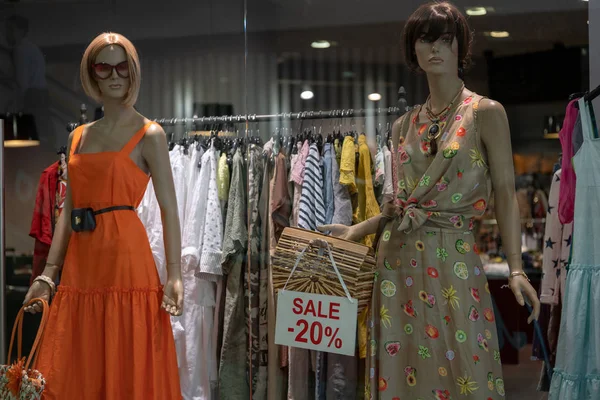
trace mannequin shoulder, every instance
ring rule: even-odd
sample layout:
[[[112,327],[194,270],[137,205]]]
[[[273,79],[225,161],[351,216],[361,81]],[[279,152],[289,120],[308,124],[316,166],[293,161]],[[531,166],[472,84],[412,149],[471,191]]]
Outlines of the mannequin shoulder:
[[[144,143],[151,143],[158,144],[159,142],[166,141],[166,134],[163,128],[157,123],[154,123],[149,126],[144,136]]]
[[[505,109],[501,103],[497,101],[488,98],[484,98],[480,100],[477,111],[478,118],[486,119],[489,118],[493,119],[496,118],[506,118],[506,113]]]
[[[162,127],[158,124],[154,123],[147,130],[143,138],[142,145],[142,157],[151,165],[153,160],[161,160],[165,159],[168,160],[168,145],[166,135]]]
[[[481,138],[485,144],[495,143],[499,140],[510,141],[510,130],[506,112],[502,104],[496,101],[488,99],[482,99],[477,110],[477,116],[478,130],[480,133]]]
[[[68,149],[70,149],[71,145],[75,139],[75,138],[83,136],[85,132],[88,132],[95,124],[95,122],[91,122],[91,123],[79,125],[79,126],[71,131],[68,138]]]

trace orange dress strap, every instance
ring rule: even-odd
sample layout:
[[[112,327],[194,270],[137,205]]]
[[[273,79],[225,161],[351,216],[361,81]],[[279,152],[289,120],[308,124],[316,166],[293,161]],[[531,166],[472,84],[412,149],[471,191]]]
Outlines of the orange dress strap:
[[[81,139],[82,135],[85,125],[80,125],[74,130],[73,135],[73,141],[72,139],[70,150],[69,157],[73,155],[78,146]]]
[[[146,124],[139,130],[138,131],[123,148],[120,152],[126,155],[129,155],[144,136],[146,132],[150,127],[152,125],[156,122],[151,121]]]

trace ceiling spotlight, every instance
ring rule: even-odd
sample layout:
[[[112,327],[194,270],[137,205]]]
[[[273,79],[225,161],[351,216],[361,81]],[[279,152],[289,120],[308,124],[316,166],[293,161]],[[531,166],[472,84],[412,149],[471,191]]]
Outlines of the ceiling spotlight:
[[[314,97],[314,93],[311,91],[312,90],[306,89],[300,95],[303,100],[309,100],[313,98]]]
[[[467,7],[466,10],[466,14],[470,16],[482,16],[487,14],[487,9],[484,7]]]
[[[372,93],[368,95],[368,99],[374,102],[380,101],[382,97],[381,94],[377,93]]]
[[[311,43],[311,47],[317,49],[326,49],[331,47],[331,42],[330,42],[326,40],[319,40]]]
[[[484,35],[487,36],[494,38],[507,38],[510,36],[509,32],[505,31],[491,31],[489,32],[484,32]]]

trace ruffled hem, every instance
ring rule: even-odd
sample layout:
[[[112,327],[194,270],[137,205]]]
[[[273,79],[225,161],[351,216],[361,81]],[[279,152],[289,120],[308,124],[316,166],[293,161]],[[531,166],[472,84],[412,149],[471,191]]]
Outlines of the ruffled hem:
[[[138,288],[134,287],[130,288],[116,287],[109,287],[89,289],[80,289],[75,287],[60,285],[56,288],[58,293],[75,293],[83,295],[91,295],[119,293],[157,293],[163,290],[163,286],[151,287],[140,287]]]
[[[574,263],[570,265],[566,283],[556,360],[556,366],[550,389],[550,400],[577,400],[600,399],[600,361],[597,356],[600,346],[600,332],[595,322],[600,315],[600,266],[578,264]]]
[[[578,270],[584,272],[589,272],[591,273],[600,271],[600,265],[593,265],[576,263],[572,263],[567,267],[569,271],[576,271]]]
[[[43,400],[82,399],[90,400],[113,399],[152,400],[181,400],[175,347],[168,314],[160,308],[162,293],[160,287],[138,288],[107,287],[87,290],[61,285],[59,291],[52,301],[48,323],[45,330],[36,367],[48,381]]]
[[[549,396],[549,400],[573,400],[596,399],[600,399],[600,375],[580,375],[568,374],[561,370],[555,369],[553,375]]]

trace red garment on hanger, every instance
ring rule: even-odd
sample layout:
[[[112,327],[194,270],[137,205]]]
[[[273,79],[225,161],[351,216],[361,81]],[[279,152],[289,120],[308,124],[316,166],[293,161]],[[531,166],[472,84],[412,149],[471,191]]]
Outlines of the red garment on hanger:
[[[575,203],[576,175],[572,161],[574,153],[572,138],[573,131],[579,112],[575,105],[578,99],[570,101],[567,107],[562,129],[559,134],[562,150],[561,181],[559,197],[559,203],[558,207],[559,219],[562,224],[566,224],[573,222]]]
[[[54,224],[54,209],[58,179],[58,171],[59,163],[55,162],[43,171],[38,185],[31,227],[29,235],[37,240],[34,247],[32,275],[31,282],[43,272],[50,246],[52,241]]]

